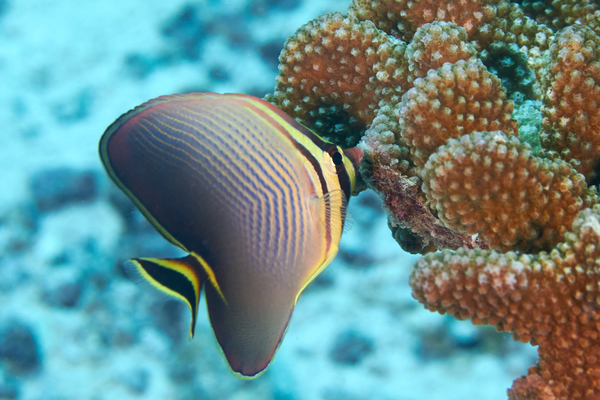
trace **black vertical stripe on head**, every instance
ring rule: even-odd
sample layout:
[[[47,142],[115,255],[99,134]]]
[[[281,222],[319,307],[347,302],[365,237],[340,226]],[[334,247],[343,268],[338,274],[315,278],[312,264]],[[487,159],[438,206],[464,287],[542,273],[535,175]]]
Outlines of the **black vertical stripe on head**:
[[[337,175],[340,187],[344,193],[346,197],[346,201],[349,201],[351,194],[351,185],[350,178],[348,172],[345,167],[344,163],[336,166]]]
[[[345,165],[344,161],[344,157],[340,151],[339,147],[335,144],[327,143],[329,145],[327,149],[325,149],[332,159],[335,166],[337,178],[338,178],[339,185],[343,192],[346,197],[346,201],[350,199],[351,191],[351,185],[350,178]]]
[[[298,123],[294,120],[290,118],[288,121],[294,127],[312,141],[317,146],[322,150],[329,153],[333,158],[338,148],[335,144],[325,141],[320,137],[309,129]],[[336,169],[336,171],[340,186],[346,196],[346,199],[349,200],[351,195],[351,185],[350,178],[343,162],[343,159],[341,159],[342,162],[338,164],[333,159]],[[320,168],[320,178],[322,178],[322,171]],[[329,191],[324,191],[323,194],[327,193]],[[295,140],[294,143],[298,143]]]
[[[295,140],[291,138],[292,142],[296,148],[310,163],[313,167],[318,176],[322,190],[323,196],[329,192],[325,178],[323,174],[322,166],[313,154],[300,143]]]

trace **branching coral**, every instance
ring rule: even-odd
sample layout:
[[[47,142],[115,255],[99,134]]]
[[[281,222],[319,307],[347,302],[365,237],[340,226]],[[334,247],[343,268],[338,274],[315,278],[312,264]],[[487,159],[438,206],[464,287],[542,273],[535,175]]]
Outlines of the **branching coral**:
[[[400,85],[405,74],[402,62],[405,44],[376,29],[371,21],[356,22],[338,13],[329,13],[310,22],[297,31],[295,35],[289,38],[280,56],[280,72],[277,78],[277,86],[273,95],[268,95],[266,99],[276,104],[283,110],[294,117],[300,122],[319,131],[326,138],[337,138],[349,145],[357,142],[365,128],[373,120],[378,101],[377,91],[379,80],[393,84]]]
[[[414,34],[417,29],[427,23],[435,21],[447,21],[463,27],[470,33],[477,27],[490,21],[495,15],[496,10],[495,5],[498,1],[494,0],[486,2],[479,0],[455,1],[442,2],[435,0],[412,0],[384,1],[355,0],[349,9],[349,14],[360,20],[369,20],[374,21],[379,29],[407,40]]]
[[[408,145],[413,156],[412,162],[420,169],[427,161],[430,155],[451,138],[457,138],[468,132],[500,130],[510,135],[515,133],[515,121],[511,120],[511,114],[513,110],[513,103],[506,100],[499,80],[488,72],[484,65],[477,58],[468,61],[460,60],[453,64],[448,63],[436,70],[431,69],[425,79],[419,79],[414,82],[415,86],[406,93],[399,105],[400,134]]]
[[[440,218],[450,228],[480,235],[481,239],[492,247],[506,250],[539,249],[549,248],[561,241],[577,214],[585,206],[583,197],[585,189],[584,177],[562,160],[553,161],[533,156],[529,144],[523,144],[514,136],[507,137],[501,131],[467,134],[459,139],[451,139],[448,144],[440,147],[428,160],[423,170],[424,189],[432,207],[436,209]]]
[[[542,110],[544,129],[541,138],[543,147],[560,153],[560,157],[570,162],[581,172],[590,177],[600,155],[600,108],[600,57],[600,38],[587,26],[573,26],[560,31],[551,45],[547,56],[547,65],[543,70],[542,88],[546,94]]]
[[[525,0],[521,3],[523,9],[528,15],[556,31],[573,24],[582,23],[592,28],[598,35],[598,24],[599,16],[598,5],[592,0],[576,0],[554,1]]]
[[[266,98],[301,122],[339,144],[349,146],[358,143],[366,153],[360,173],[367,186],[378,192],[385,203],[393,236],[406,251],[425,254],[441,249],[443,253],[428,255],[416,264],[411,282],[415,297],[430,309],[489,324],[514,333],[516,339],[540,345],[540,361],[525,378],[516,380],[510,394],[511,399],[600,398],[600,371],[595,365],[600,355],[598,309],[600,302],[596,260],[600,229],[597,188],[600,153],[600,11],[592,0],[555,0],[551,2],[492,0],[439,1],[435,0],[354,0],[346,14],[327,14],[303,26],[288,41],[280,57],[280,72],[274,94]],[[517,120],[542,121],[537,126],[524,128]],[[532,299],[539,294],[539,304]]]
[[[490,324],[503,331],[512,332],[514,339],[539,345],[540,359],[537,366],[531,368],[528,377],[517,381],[509,395],[510,399],[597,399],[600,391],[600,205],[580,212],[564,242],[548,253],[530,254],[502,253],[477,249],[429,254],[418,261],[410,280],[414,296],[430,310],[451,314],[460,319],[471,318],[475,324]]]
[[[409,61],[409,81],[412,82],[416,78],[422,78],[426,76],[429,70],[434,70],[443,66],[444,63],[452,63],[462,60],[467,60],[476,55],[475,47],[467,42],[467,36],[466,31],[451,23],[437,21],[432,23],[428,23],[422,26],[416,33],[407,49],[406,57]]]

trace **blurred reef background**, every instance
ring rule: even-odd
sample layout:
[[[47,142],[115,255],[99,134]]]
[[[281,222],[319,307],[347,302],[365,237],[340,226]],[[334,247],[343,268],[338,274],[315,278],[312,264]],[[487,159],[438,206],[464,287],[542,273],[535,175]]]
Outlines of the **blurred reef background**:
[[[161,238],[107,178],[98,160],[97,143],[104,129],[122,113],[151,98],[165,94],[204,91],[245,93],[261,97],[274,90],[279,54],[287,37],[303,24],[326,12],[346,10],[348,0],[171,1],[97,0],[76,3],[69,0],[0,0],[0,183],[0,399],[39,400],[99,399],[214,399],[333,400],[506,399],[506,389],[537,360],[536,348],[512,341],[510,335],[430,312],[412,298],[408,280],[415,257],[403,252],[392,237],[378,195],[368,190],[352,200],[350,210],[355,225],[343,236],[338,257],[300,298],[286,337],[269,371],[257,380],[244,382],[231,375],[219,355],[202,305],[194,341],[187,339],[188,310],[182,305],[132,283],[122,274],[122,261],[135,256],[174,257],[180,253]]]

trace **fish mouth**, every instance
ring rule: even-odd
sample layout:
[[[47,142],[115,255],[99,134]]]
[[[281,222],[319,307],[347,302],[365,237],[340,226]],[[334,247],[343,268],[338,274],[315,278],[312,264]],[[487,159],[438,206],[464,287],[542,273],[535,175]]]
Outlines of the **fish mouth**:
[[[344,154],[352,163],[356,172],[358,172],[359,169],[363,159],[364,153],[362,149],[358,147],[355,147],[347,149],[344,150]]]

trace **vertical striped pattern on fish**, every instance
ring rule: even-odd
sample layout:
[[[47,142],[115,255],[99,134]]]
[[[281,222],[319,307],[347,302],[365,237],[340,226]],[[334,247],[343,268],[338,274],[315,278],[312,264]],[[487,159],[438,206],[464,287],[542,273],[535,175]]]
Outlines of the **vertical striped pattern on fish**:
[[[190,253],[197,261],[190,260],[162,262],[156,259],[133,259],[134,272],[160,290],[185,300],[194,314],[200,292],[189,288],[200,288],[205,280],[212,283],[205,287],[211,323],[220,346],[232,370],[243,376],[254,376],[265,370],[281,341],[297,298],[307,285],[335,256],[344,221],[344,209],[354,184],[354,167],[338,147],[323,140],[268,103],[250,96],[205,93],[157,98],[125,114],[107,129],[100,142],[100,155],[109,175],[167,240]],[[167,268],[173,272],[160,273],[160,268]],[[182,279],[175,279],[173,273],[182,275]]]

